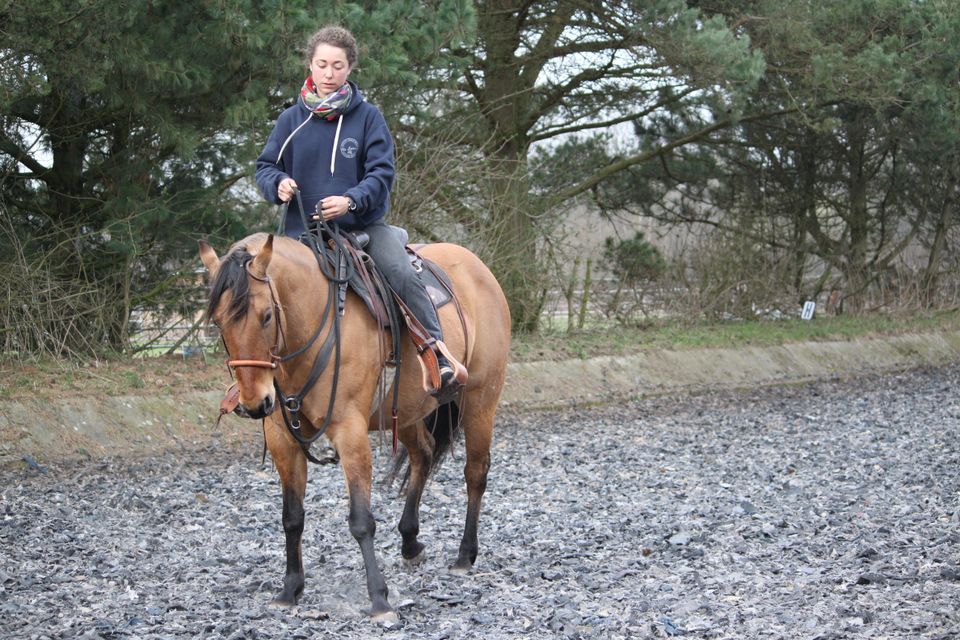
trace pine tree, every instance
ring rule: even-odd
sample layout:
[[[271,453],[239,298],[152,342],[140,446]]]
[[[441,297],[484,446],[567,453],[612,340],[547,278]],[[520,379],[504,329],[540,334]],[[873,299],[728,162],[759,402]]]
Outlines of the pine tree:
[[[469,4],[455,0],[420,2],[317,3],[300,0],[238,0],[234,2],[76,0],[53,0],[44,3],[0,2],[0,209],[9,222],[0,232],[0,256],[37,265],[61,292],[78,292],[81,302],[71,297],[72,317],[54,319],[44,331],[60,351],[124,349],[131,309],[142,305],[169,306],[183,297],[176,274],[192,270],[197,236],[235,240],[251,230],[265,210],[245,180],[277,114],[296,96],[306,66],[301,49],[315,28],[335,22],[353,29],[366,48],[356,77],[375,86],[387,80],[397,87],[413,86],[422,66],[434,66],[443,46],[469,23]],[[41,321],[25,299],[7,300],[5,317],[18,324]],[[31,350],[38,345],[8,343],[8,348]]]

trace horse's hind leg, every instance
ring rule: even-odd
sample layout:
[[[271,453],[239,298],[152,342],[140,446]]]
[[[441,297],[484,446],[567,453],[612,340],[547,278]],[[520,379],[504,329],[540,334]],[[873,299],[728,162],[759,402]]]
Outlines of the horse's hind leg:
[[[267,419],[264,426],[267,445],[280,477],[283,509],[282,514],[282,522],[285,535],[286,559],[286,570],[282,591],[274,598],[273,603],[282,606],[290,606],[295,605],[304,588],[305,579],[302,558],[302,536],[304,525],[304,499],[307,480],[307,462],[299,444],[295,442],[275,414]]]
[[[422,424],[418,422],[404,433],[403,444],[407,451],[409,470],[409,477],[407,483],[405,504],[398,528],[402,538],[401,553],[403,559],[412,562],[419,562],[422,558],[424,545],[418,541],[419,527],[419,508],[427,477],[432,464],[432,453],[433,445],[432,438]]]
[[[473,567],[478,553],[478,524],[482,498],[486,489],[487,477],[490,465],[490,451],[494,424],[495,406],[481,406],[476,395],[467,392],[464,399],[463,427],[465,440],[466,460],[464,471],[468,497],[466,519],[457,559],[449,570],[455,573],[465,573]]]

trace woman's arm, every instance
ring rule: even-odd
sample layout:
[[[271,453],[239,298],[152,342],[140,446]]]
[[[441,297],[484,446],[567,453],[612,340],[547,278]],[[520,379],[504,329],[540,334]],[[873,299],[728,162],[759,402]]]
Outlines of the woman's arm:
[[[365,137],[364,162],[364,177],[357,186],[347,190],[344,196],[351,198],[357,205],[356,216],[365,220],[365,215],[378,210],[387,199],[395,179],[394,142],[382,114],[376,109]]]
[[[273,129],[263,150],[256,161],[256,169],[255,178],[263,196],[267,201],[276,204],[287,201],[293,194],[280,193],[280,186],[282,181],[289,180],[296,188],[296,184],[282,168],[283,164],[280,155],[281,146],[289,134],[289,127],[285,126],[285,119],[282,113]]]

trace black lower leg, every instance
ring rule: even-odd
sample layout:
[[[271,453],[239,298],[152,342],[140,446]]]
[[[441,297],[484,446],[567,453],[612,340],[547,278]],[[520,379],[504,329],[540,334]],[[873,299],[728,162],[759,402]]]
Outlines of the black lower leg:
[[[480,499],[475,500],[471,500],[468,506],[463,536],[461,541],[457,560],[454,565],[454,569],[467,570],[473,567],[478,554],[478,525],[480,509]]]
[[[294,605],[304,588],[304,573],[302,561],[302,536],[304,525],[304,511],[302,497],[293,489],[285,488],[283,492],[283,508],[282,521],[285,535],[286,555],[286,570],[283,589],[274,600],[277,604]]]
[[[368,499],[360,497],[360,491],[350,490],[350,505],[349,526],[351,533],[359,544],[364,563],[368,593],[372,604],[371,615],[377,615],[393,611],[387,599],[387,587],[383,576],[378,566],[374,548],[374,537],[376,529],[375,521],[369,508]]]
[[[408,492],[403,513],[398,526],[399,531],[402,537],[401,554],[404,559],[411,560],[418,557],[424,549],[424,545],[418,541],[419,527],[419,505],[422,489],[418,487],[411,486]]]
[[[457,560],[454,566],[455,569],[463,571],[472,568],[476,560],[478,552],[478,524],[482,500],[486,488],[489,465],[489,456],[485,456],[481,461],[472,464],[468,462],[465,472],[468,497],[467,511],[464,529]]]

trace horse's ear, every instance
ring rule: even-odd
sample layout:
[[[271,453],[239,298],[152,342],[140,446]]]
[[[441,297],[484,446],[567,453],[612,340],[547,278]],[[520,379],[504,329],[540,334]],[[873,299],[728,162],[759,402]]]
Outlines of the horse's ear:
[[[215,251],[209,243],[202,239],[198,241],[201,260],[207,269],[211,277],[214,276],[219,266],[219,259]]]
[[[274,234],[269,234],[266,240],[257,254],[254,258],[251,265],[251,272],[258,277],[263,278],[266,276],[266,272],[272,256]]]

